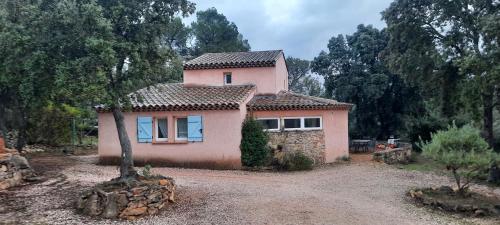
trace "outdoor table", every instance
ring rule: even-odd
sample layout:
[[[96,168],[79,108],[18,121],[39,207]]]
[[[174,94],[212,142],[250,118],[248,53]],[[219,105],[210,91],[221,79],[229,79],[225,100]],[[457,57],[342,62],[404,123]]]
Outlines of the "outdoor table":
[[[372,140],[355,139],[357,140],[352,140],[352,144],[354,148],[354,152],[356,152],[360,151],[360,150],[364,152],[368,152],[368,148],[369,142]]]

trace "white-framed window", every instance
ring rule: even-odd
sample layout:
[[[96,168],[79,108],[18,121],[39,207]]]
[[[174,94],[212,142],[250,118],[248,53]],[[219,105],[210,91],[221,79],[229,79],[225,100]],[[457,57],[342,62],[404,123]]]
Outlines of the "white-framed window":
[[[278,118],[259,118],[255,119],[264,127],[264,130],[269,131],[279,131],[280,129],[280,119]]]
[[[156,129],[155,136],[156,141],[168,141],[168,122],[167,118],[156,118],[155,123],[156,127],[154,128]]]
[[[302,118],[300,117],[287,117],[283,119],[283,122],[284,130],[298,130],[302,128]]]
[[[226,72],[223,74],[224,84],[227,85],[232,84],[232,73],[228,72]]]
[[[187,140],[188,136],[188,122],[187,117],[178,117],[180,118],[176,118],[175,129],[175,139],[178,140]]]
[[[322,117],[304,117],[303,120],[303,128],[306,129],[314,129],[312,130],[318,129],[322,129]]]
[[[284,130],[317,130],[322,129],[322,117],[286,117],[283,119],[284,123],[283,121]]]

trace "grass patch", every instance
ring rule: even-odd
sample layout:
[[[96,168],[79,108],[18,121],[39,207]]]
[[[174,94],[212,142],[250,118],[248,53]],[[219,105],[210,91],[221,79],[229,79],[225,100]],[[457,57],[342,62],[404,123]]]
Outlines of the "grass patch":
[[[444,165],[438,162],[417,153],[418,154],[414,154],[412,159],[410,163],[402,165],[398,165],[398,169],[399,168],[412,171],[417,171],[429,173],[429,172],[434,173],[441,175],[448,174],[445,172],[447,172]]]

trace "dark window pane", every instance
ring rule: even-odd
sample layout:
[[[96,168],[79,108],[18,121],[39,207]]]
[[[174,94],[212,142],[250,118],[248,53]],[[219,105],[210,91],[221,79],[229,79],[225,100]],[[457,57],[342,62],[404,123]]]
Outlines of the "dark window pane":
[[[304,121],[305,128],[317,128],[321,127],[320,122],[320,118],[305,118]]]
[[[177,138],[187,138],[188,134],[188,129],[187,118],[178,118],[177,121]]]
[[[301,127],[300,123],[300,119],[298,118],[296,119],[284,119],[284,127],[287,128],[299,128]]]
[[[158,119],[157,122],[157,128],[158,138],[168,138],[167,119]]]
[[[224,75],[225,83],[226,84],[231,84],[232,82],[232,75],[229,73],[228,73]]]
[[[263,127],[265,129],[278,129],[278,119],[261,119],[257,120]]]

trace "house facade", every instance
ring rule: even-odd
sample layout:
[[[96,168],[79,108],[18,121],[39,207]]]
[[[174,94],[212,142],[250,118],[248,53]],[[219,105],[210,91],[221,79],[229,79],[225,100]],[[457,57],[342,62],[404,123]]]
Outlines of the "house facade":
[[[239,149],[242,123],[247,116],[251,116],[260,121],[270,136],[270,145],[282,148],[286,151],[302,151],[314,158],[316,163],[328,163],[348,154],[348,114],[351,104],[343,103],[333,100],[301,95],[288,91],[288,74],[283,51],[268,51],[224,53],[207,53],[184,64],[183,83],[175,84],[157,84],[130,94],[132,105],[132,111],[124,113],[126,126],[132,145],[134,159],[137,163],[200,168],[237,169],[241,167],[241,153]],[[98,149],[100,160],[104,163],[119,162],[121,151],[113,115],[104,107],[97,107],[99,125],[99,138]]]

